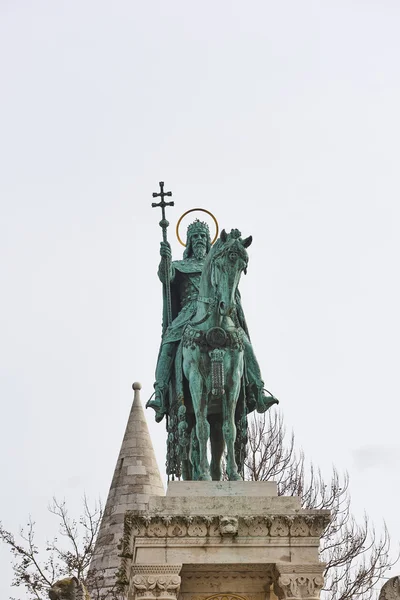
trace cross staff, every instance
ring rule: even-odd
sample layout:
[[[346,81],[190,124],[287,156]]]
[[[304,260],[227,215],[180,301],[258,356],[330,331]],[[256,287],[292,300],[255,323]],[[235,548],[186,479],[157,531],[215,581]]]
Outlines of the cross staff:
[[[152,207],[161,207],[162,211],[162,219],[159,224],[161,226],[163,233],[163,241],[167,243],[167,228],[169,224],[165,217],[165,206],[174,206],[174,201],[169,202],[165,202],[164,198],[167,196],[172,196],[172,191],[164,192],[164,182],[159,182],[160,189],[160,193],[154,192],[152,194],[153,198],[161,197],[161,201],[158,203],[152,203]]]
[[[160,197],[161,201],[158,203],[152,203],[152,208],[161,207],[162,211],[162,218],[159,224],[162,229],[163,241],[167,244],[167,230],[169,223],[165,216],[165,206],[174,206],[174,202],[165,202],[165,196],[172,196],[172,191],[164,192],[164,182],[159,182],[160,192],[153,192],[152,194],[153,198]],[[165,284],[164,282],[166,296],[167,308],[167,322],[163,324],[163,333],[172,321],[171,291],[170,282],[170,265],[168,259],[164,256]]]

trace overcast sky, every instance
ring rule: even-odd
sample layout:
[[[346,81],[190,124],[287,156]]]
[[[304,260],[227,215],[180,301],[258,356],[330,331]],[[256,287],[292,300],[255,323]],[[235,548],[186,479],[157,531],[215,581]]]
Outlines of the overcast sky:
[[[396,545],[400,538],[398,499],[400,493],[399,390],[400,291],[399,276],[400,5],[397,0],[207,1],[203,2],[114,0],[22,1],[0,0],[0,164],[1,232],[0,391],[3,410],[0,441],[1,481],[0,518],[13,531],[32,513],[44,538],[55,531],[45,508],[53,494],[68,501],[72,513],[78,515],[84,491],[91,499],[106,498],[132,398],[131,382],[141,380],[143,404],[151,394],[161,329],[161,286],[156,275],[161,232],[151,196],[162,178],[174,193],[175,206],[168,213],[174,258],[182,257],[173,227],[183,211],[199,205],[214,212],[223,228],[239,227],[245,236],[253,235],[248,274],[240,285],[251,336],[268,387],[280,400],[287,427],[295,430],[298,443],[328,476],[332,465],[350,472],[353,507],[359,517],[365,510],[379,526],[384,517]],[[160,468],[164,471],[164,426],[154,424],[152,410],[147,415]],[[0,598],[8,597],[11,574],[9,553],[0,546]]]

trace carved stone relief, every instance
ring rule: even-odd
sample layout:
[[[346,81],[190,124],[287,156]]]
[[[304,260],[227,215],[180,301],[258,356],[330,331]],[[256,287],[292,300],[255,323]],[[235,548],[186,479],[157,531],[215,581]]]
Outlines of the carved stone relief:
[[[144,575],[136,574],[132,579],[132,587],[135,594],[135,598],[141,598],[144,600],[152,600],[156,598],[168,600],[177,598],[181,582],[180,576],[176,575],[166,575],[162,574],[154,575]]]
[[[324,583],[323,577],[319,575],[316,576],[312,575],[311,576],[294,574],[292,575],[284,575],[279,578],[278,585],[283,593],[282,598],[287,599],[295,599],[299,598],[306,599],[320,598],[320,592]]]
[[[221,600],[229,598],[234,600],[238,598],[245,600],[258,600],[264,597],[264,590],[258,594],[250,594],[246,592],[242,597],[240,594],[234,594],[226,592],[213,595],[211,597],[209,593],[200,594],[196,594],[188,593],[182,595],[185,597],[190,598],[190,600],[210,600],[211,598],[214,600]]]
[[[291,526],[293,522],[292,517],[284,516],[277,516],[270,520],[272,520],[270,527],[270,537],[285,537],[289,536]]]
[[[383,587],[379,596],[379,600],[400,600],[400,577],[396,576],[388,580]]]
[[[219,521],[219,528],[221,536],[232,536],[237,535],[238,531],[238,519],[235,517],[221,517]]]
[[[324,584],[323,571],[323,565],[321,564],[312,569],[311,565],[307,566],[295,565],[297,567],[280,565],[276,565],[278,576],[274,590],[280,600],[302,599],[307,600],[318,600]]]
[[[136,565],[133,570],[130,586],[130,592],[129,597],[133,599],[150,600],[175,600],[177,599],[181,583],[181,578],[179,574],[182,565]]]
[[[218,537],[222,535],[233,535],[257,537],[320,537],[329,521],[328,517],[310,516],[277,515],[261,516],[208,516],[199,515],[195,516],[179,516],[175,515],[163,516],[134,515],[128,512],[125,519],[125,532],[131,537]]]

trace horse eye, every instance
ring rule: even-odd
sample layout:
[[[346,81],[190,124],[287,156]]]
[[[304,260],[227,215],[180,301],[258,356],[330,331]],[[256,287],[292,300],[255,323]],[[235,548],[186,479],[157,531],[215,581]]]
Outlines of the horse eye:
[[[237,259],[238,255],[237,253],[233,252],[231,252],[229,256],[229,257],[232,261]]]

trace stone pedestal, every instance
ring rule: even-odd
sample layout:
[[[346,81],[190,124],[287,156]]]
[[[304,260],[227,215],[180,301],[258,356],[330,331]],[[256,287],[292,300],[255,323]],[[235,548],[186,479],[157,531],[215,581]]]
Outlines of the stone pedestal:
[[[329,522],[329,511],[303,510],[297,497],[278,497],[275,484],[271,482],[174,482],[169,484],[167,495],[150,497],[146,510],[128,511],[125,516],[122,558],[119,581],[124,587],[127,600],[244,600],[301,599],[318,600],[323,584],[323,567],[318,558],[320,536]]]

